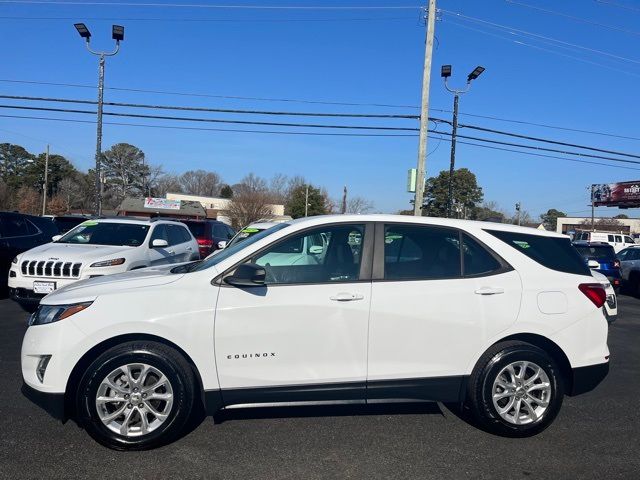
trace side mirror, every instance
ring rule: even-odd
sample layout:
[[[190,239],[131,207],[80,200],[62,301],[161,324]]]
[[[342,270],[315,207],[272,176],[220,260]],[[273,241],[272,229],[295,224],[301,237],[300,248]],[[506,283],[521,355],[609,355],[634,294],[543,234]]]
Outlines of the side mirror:
[[[322,254],[324,250],[322,246],[316,245],[309,247],[309,253],[312,254]]]
[[[64,235],[56,235],[52,237],[52,241],[55,242],[59,241],[63,236]]]
[[[591,268],[596,268],[594,269],[600,268],[600,264],[598,261],[594,260],[588,260],[588,267]]]
[[[162,239],[154,239],[152,242],[151,247],[154,248],[164,248],[168,247],[168,243],[166,240]]]
[[[222,249],[226,248],[227,244],[227,241],[219,241],[217,245],[218,249]]]
[[[240,287],[251,287],[262,286],[265,284],[266,272],[264,268],[256,264],[246,263],[248,264],[243,264],[237,267],[233,275],[227,277],[223,280],[228,284]]]

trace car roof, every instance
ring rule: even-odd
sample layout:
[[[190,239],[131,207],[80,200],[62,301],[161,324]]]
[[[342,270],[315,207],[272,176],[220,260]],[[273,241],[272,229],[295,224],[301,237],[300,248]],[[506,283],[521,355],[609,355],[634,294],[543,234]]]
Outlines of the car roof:
[[[284,222],[269,222],[261,221],[263,222],[258,222],[252,223],[242,228],[241,231],[246,229],[249,228],[263,230],[270,228],[281,223],[286,223]]]
[[[337,214],[333,215],[324,215],[297,219],[287,222],[292,225],[298,225],[307,223],[311,226],[334,222],[351,222],[355,223],[372,222],[405,223],[410,223],[449,227],[462,229],[479,230],[488,230],[512,232],[533,235],[569,239],[567,235],[561,234],[556,232],[508,224],[470,220],[451,219],[436,217],[399,215],[387,214],[368,214],[364,215],[354,214]]]
[[[94,221],[100,223],[128,223],[140,225],[163,224],[170,224],[183,226],[184,224],[178,221],[172,220],[166,220],[159,217],[147,218],[148,219],[122,216],[118,216],[114,217],[104,217],[89,219],[88,220],[93,222]]]

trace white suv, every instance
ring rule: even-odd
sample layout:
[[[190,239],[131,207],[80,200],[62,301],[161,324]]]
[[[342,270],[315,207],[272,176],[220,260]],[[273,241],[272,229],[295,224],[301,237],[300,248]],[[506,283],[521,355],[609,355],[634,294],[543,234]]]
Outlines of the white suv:
[[[62,236],[55,236],[52,243],[45,244],[22,253],[13,259],[9,274],[8,283],[11,297],[27,309],[35,307],[45,295],[77,281],[152,266],[190,261],[199,259],[198,243],[185,225],[174,221],[122,218],[87,220]]]
[[[507,225],[454,220],[383,215],[343,215],[302,219],[277,225],[200,262],[91,280],[61,289],[48,296],[32,316],[23,343],[21,359],[25,394],[61,419],[73,417],[99,442],[114,449],[147,449],[178,438],[194,410],[204,408],[211,414],[223,407],[263,403],[337,401],[361,402],[397,399],[452,402],[467,406],[484,427],[502,435],[531,436],[548,426],[557,414],[565,396],[590,391],[608,372],[607,324],[602,309],[607,295],[564,235]],[[322,261],[310,261],[271,265],[270,254],[301,243],[310,246],[303,254]],[[327,240],[320,254],[317,243],[301,240],[319,236]]]

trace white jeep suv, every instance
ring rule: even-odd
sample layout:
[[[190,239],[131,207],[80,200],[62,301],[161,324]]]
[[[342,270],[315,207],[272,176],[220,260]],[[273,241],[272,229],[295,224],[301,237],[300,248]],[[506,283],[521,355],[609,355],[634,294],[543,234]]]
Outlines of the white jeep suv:
[[[397,399],[452,402],[469,409],[479,424],[501,435],[530,436],[546,428],[556,416],[565,396],[592,390],[608,373],[607,323],[602,310],[606,295],[565,235],[507,225],[454,220],[383,215],[342,215],[302,219],[277,225],[200,262],[102,277],[62,288],[47,296],[30,320],[21,353],[24,394],[61,419],[74,417],[96,441],[115,449],[147,449],[178,439],[192,412],[203,408],[211,414],[225,407],[249,404],[335,401],[363,402]],[[295,251],[291,265],[269,263],[273,252]],[[325,239],[320,250],[310,237]]]
[[[9,273],[8,284],[11,297],[27,309],[33,309],[46,294],[81,280],[152,266],[190,261],[200,259],[197,242],[186,226],[179,222],[154,219],[149,220],[118,217],[110,219],[87,220],[62,236],[53,237],[53,242],[39,246],[20,254],[13,259]]]

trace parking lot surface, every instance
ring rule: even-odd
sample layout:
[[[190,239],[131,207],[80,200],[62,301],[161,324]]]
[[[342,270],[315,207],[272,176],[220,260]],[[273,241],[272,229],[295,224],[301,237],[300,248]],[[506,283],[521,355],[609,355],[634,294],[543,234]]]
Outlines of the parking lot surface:
[[[520,478],[553,479],[577,478],[640,479],[640,316],[640,299],[620,297],[620,318],[610,329],[611,370],[609,375],[595,391],[578,397],[566,398],[559,416],[549,429],[534,438],[510,439],[494,436],[470,426],[440,404],[412,404],[249,409],[228,411],[214,419],[207,418],[189,434],[175,443],[153,451],[118,453],[100,446],[72,422],[61,424],[21,396],[20,347],[28,316],[9,300],[0,300],[0,478],[70,478],[121,479],[171,478],[254,479],[399,478],[405,479]]]

